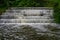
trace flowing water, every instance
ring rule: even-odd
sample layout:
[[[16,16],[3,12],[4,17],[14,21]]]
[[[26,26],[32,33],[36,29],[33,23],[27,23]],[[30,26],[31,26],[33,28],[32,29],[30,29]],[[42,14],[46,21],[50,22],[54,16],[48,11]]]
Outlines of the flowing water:
[[[6,12],[1,15],[0,24],[6,24],[6,27],[9,23],[10,25],[17,24],[16,27],[18,27],[18,23],[20,25],[25,25],[23,24],[28,25],[30,25],[34,27],[38,28],[45,31],[46,29],[45,30],[44,25],[48,25],[52,23],[53,21],[52,17],[51,19],[53,12],[53,10],[52,9],[48,10],[50,9],[19,9],[15,8],[17,9],[12,8],[7,10],[6,11]]]
[[[0,18],[1,18],[0,21],[0,28],[2,28],[6,31],[3,32],[7,31],[5,32],[9,32],[11,31],[7,29],[9,29],[16,28],[17,26],[17,28],[23,25],[28,25],[34,28],[37,28],[44,32],[50,32],[50,30],[46,28],[45,27],[45,26],[54,24],[53,21],[54,20],[53,17],[53,10],[51,9],[29,9],[31,8],[27,9],[16,9],[13,8],[6,10],[6,12],[1,15]]]

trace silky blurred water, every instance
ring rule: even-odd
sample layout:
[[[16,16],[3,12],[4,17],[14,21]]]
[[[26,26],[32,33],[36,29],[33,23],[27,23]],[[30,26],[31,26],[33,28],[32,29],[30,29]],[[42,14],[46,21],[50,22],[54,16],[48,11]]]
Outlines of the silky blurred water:
[[[5,26],[4,25],[6,26],[11,25],[15,25],[11,27],[17,27],[23,25],[29,25],[36,28],[40,29],[44,31],[45,31],[49,30],[45,28],[44,25],[49,25],[51,22],[52,21],[54,20],[49,17],[52,16],[53,10],[48,10],[50,9],[46,10],[47,9],[41,10],[43,9],[39,10],[41,9],[35,9],[37,10],[34,9],[30,10],[32,9],[25,10],[27,9],[22,10],[16,9],[7,9],[9,10],[5,10],[7,11],[1,15],[0,24],[0,25],[3,24],[5,24],[1,26]]]

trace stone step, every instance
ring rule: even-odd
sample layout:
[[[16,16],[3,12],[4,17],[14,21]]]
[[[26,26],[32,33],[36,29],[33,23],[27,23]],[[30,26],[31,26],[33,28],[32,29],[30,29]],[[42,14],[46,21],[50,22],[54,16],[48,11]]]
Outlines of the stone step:
[[[29,24],[30,25],[36,24],[43,25],[52,24],[56,24],[54,23],[0,23],[0,26],[5,24],[6,25],[10,25],[14,24],[21,25]]]
[[[56,23],[0,23],[0,28],[1,26],[4,26],[4,25],[7,26],[7,25],[12,25],[12,26],[10,26],[11,28],[12,26],[18,25],[18,26],[15,27],[18,27],[19,25],[30,25],[31,26],[32,25],[32,26],[39,26],[40,27],[42,25],[44,26],[44,25],[56,25]],[[39,25],[40,25],[40,26]]]
[[[18,18],[29,19],[48,19],[52,17],[53,16],[48,15],[42,16],[26,16],[20,15],[22,16],[16,15],[1,15],[0,18],[7,19],[14,19]]]
[[[20,28],[20,27],[23,27],[25,25],[26,26],[28,25],[29,26],[33,27],[33,28],[38,28],[38,29],[41,29],[45,31],[46,30],[44,27],[45,25],[49,25],[50,23],[0,23],[0,28],[8,29],[8,28],[10,29],[11,28],[11,29],[17,27]],[[45,30],[44,29],[45,29]]]
[[[15,15],[16,16],[10,15],[1,15],[0,18],[7,19],[14,19],[19,18]]]
[[[7,15],[14,14],[19,14],[17,15],[21,14],[27,16],[32,16],[30,15],[34,16],[38,15],[41,16],[41,14],[44,15],[52,15],[50,14],[54,11],[52,10],[28,10],[24,9],[26,10],[5,10],[7,11],[3,14]]]
[[[0,23],[48,23],[53,21],[55,19],[0,19]]]
[[[51,15],[51,13],[34,13],[36,14],[32,13],[24,13],[16,12],[18,13],[14,12],[15,13],[11,12],[13,13],[9,12],[5,12],[4,15],[12,15],[10,14],[14,15],[18,15],[29,16],[40,16]]]
[[[27,19],[47,19],[51,18],[51,17],[47,15],[45,16],[25,16],[22,18]]]

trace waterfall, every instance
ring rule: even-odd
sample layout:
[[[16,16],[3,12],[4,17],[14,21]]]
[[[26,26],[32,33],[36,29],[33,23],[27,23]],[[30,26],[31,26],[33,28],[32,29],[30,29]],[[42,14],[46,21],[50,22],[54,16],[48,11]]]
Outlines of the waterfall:
[[[11,8],[6,10],[6,12],[1,15],[0,24],[0,28],[5,30],[3,31],[6,33],[12,32],[10,31],[14,29],[14,31],[13,32],[18,30],[16,29],[23,25],[28,25],[34,28],[36,28],[44,32],[52,32],[47,28],[45,27],[53,24],[53,25],[56,24],[52,21],[54,20],[53,17],[53,9],[47,8],[42,8],[44,7],[40,8],[30,8],[26,7],[28,8]]]
[[[44,8],[40,9],[42,8],[38,9],[29,9],[31,8],[25,9],[19,9],[15,8],[17,9],[13,8],[9,8],[11,9],[7,9],[6,12],[1,15],[0,23],[4,23],[4,24],[8,23],[6,24],[13,23],[10,25],[20,23],[21,24],[25,23],[27,25],[31,23],[32,24],[33,22],[35,26],[36,22],[38,26],[39,25],[38,29],[40,26],[40,24],[44,24],[42,26],[46,24],[49,25],[47,24],[53,23],[51,22],[55,19],[51,18],[51,17],[53,13],[53,10],[51,9],[42,9]],[[39,24],[38,25],[38,23],[39,23]]]

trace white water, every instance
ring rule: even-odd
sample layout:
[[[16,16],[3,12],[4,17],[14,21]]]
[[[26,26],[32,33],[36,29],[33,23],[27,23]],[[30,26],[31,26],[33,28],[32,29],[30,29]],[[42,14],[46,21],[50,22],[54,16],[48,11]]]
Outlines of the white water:
[[[40,9],[37,9],[35,10],[35,9],[32,9],[32,10],[31,9],[26,10],[25,8],[24,10],[19,10],[18,8],[16,11],[15,9],[9,9],[9,10],[7,10],[6,12],[1,15],[0,24],[3,24],[3,23],[5,24],[8,25],[10,22],[12,26],[15,23],[18,28],[18,25],[19,23],[22,23],[23,26],[25,22],[25,25],[29,25],[33,27],[38,28],[38,29],[41,29],[42,31],[47,31],[47,29],[46,28],[44,28],[44,25],[49,25],[53,21],[53,19],[51,19],[51,17],[53,13],[53,10],[50,10],[48,9],[47,11],[45,8],[44,10],[41,9],[41,10]],[[35,23],[33,24],[33,23]],[[42,25],[42,24],[44,24]],[[7,24],[6,23],[7,23]],[[18,24],[17,23],[18,23]],[[27,23],[27,24],[26,24]],[[21,25],[20,26],[21,26]]]
[[[52,26],[56,27],[57,25],[55,23],[53,23],[53,21],[54,19],[52,17],[53,15],[52,14],[53,14],[53,10],[49,10],[50,9],[46,10],[46,9],[33,9],[31,10],[31,9],[23,9],[21,10],[21,9],[15,9],[13,8],[13,9],[6,10],[6,12],[1,15],[1,19],[0,19],[0,31],[2,28],[3,34],[6,37],[6,35],[10,35],[8,36],[10,38],[9,36],[14,36],[15,38],[18,38],[17,40],[20,39],[21,40],[21,38],[19,38],[19,36],[17,36],[11,32],[17,32],[17,28],[21,27],[22,25],[28,25],[30,26],[37,29],[38,31],[42,31],[42,32],[51,32],[49,29],[44,26],[47,26],[47,25],[52,25]],[[49,35],[51,36],[52,34]],[[58,27],[59,29],[60,27]],[[40,34],[40,33],[37,33]],[[10,39],[10,40],[12,40]],[[42,33],[43,34],[43,33]],[[5,39],[4,39],[5,40]],[[6,39],[7,40],[7,39]]]

